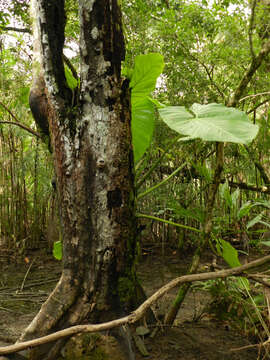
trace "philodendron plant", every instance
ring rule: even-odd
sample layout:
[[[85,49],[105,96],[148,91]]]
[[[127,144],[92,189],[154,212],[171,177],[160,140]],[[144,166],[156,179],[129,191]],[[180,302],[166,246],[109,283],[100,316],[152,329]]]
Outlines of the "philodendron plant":
[[[226,142],[231,142],[241,144],[246,144],[252,141],[258,133],[258,126],[251,123],[245,113],[237,109],[214,103],[205,105],[193,104],[188,110],[183,106],[166,106],[151,98],[151,93],[155,90],[157,80],[164,68],[164,61],[162,55],[154,53],[144,55],[140,55],[135,58],[134,69],[124,68],[122,72],[130,81],[131,95],[132,127],[132,137],[134,157],[135,164],[141,159],[151,142],[155,124],[155,107],[157,107],[161,118],[168,126],[179,134],[184,135],[179,141],[189,140],[198,138],[205,141]],[[59,259],[61,258],[61,241],[55,243],[54,248],[54,256]],[[157,184],[153,189],[158,188]],[[150,191],[145,192],[147,195]]]

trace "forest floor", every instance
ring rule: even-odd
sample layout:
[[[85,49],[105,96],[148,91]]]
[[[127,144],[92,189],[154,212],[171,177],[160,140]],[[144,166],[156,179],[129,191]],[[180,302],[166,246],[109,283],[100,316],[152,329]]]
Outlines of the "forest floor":
[[[143,340],[149,355],[145,357],[138,353],[135,359],[168,360],[243,360],[270,359],[269,355],[259,354],[257,347],[234,350],[258,342],[255,338],[247,338],[243,330],[237,329],[227,320],[218,320],[208,311],[211,300],[211,296],[201,289],[194,289],[188,295],[175,322],[175,326],[171,328],[162,326],[154,337],[146,336]],[[7,264],[7,256],[0,257],[0,346],[5,346],[14,343],[23,330],[30,322],[55,285],[61,273],[61,264],[50,256],[39,253],[31,253],[23,260],[16,263],[15,259],[10,258]],[[148,296],[172,279],[185,273],[187,267],[190,261],[190,256],[185,255],[180,256],[174,250],[162,258],[161,253],[144,252],[142,261],[138,269],[139,277]],[[175,291],[165,295],[156,305],[154,311],[160,315],[166,313],[177,292],[177,288]],[[209,271],[211,259],[204,258],[200,271]]]

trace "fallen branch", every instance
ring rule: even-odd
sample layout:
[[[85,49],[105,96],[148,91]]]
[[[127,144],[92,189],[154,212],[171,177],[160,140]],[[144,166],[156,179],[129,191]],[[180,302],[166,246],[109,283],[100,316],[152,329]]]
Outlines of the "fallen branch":
[[[254,348],[258,347],[256,348],[259,348],[264,347],[270,343],[270,339],[266,340],[265,342],[256,344],[252,344],[236,348],[231,348],[230,350],[231,352],[235,352],[244,350]]]
[[[221,278],[225,278],[229,276],[245,276],[245,272],[254,268],[257,268],[269,262],[270,262],[270,255],[264,257],[241,266],[230,269],[222,270],[215,272],[200,273],[200,274],[185,275],[174,279],[157,291],[133,312],[127,316],[101,324],[90,324],[73,326],[56,332],[49,335],[28,341],[4,347],[0,347],[0,355],[13,353],[21,351],[30,347],[34,347],[80,333],[87,332],[99,332],[123,325],[129,323],[135,323],[143,316],[149,307],[165,294],[172,289],[180,284],[190,282],[210,280]]]
[[[58,276],[58,278],[54,278],[43,280],[34,281],[24,286],[24,290],[30,288],[35,287],[33,286],[38,286],[51,283],[58,283],[56,282],[60,279],[59,278]],[[7,286],[0,288],[0,297],[2,293],[3,294],[6,295],[11,293],[14,291],[18,292],[19,290],[19,288],[17,287],[11,288]],[[62,275],[59,272],[59,276]],[[5,291],[7,290],[8,292]]]

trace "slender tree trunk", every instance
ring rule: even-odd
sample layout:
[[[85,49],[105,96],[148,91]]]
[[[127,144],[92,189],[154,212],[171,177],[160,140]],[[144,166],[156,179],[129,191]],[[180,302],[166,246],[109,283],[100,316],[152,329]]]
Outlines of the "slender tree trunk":
[[[133,156],[131,144],[129,88],[128,82],[122,79],[120,72],[121,62],[124,58],[124,44],[122,32],[121,15],[117,0],[79,0],[79,8],[81,28],[80,43],[81,64],[80,88],[73,92],[67,87],[62,56],[65,20],[64,9],[64,0],[33,0],[33,10],[36,21],[35,38],[36,43],[35,48],[40,51],[41,68],[36,67],[35,80],[30,99],[33,114],[49,117],[50,142],[53,151],[62,225],[63,251],[63,269],[61,278],[56,287],[35,318],[25,331],[20,340],[24,340],[49,333],[84,321],[93,322],[100,322],[115,318],[126,311],[130,311],[140,300],[141,292],[137,280],[134,267],[136,234],[136,221],[134,213]],[[46,356],[41,357],[41,348],[32,353],[32,359],[54,359],[63,345],[62,339],[48,350]],[[46,109],[40,108],[39,96],[45,97]],[[43,94],[35,84],[43,82],[43,76],[45,80]]]

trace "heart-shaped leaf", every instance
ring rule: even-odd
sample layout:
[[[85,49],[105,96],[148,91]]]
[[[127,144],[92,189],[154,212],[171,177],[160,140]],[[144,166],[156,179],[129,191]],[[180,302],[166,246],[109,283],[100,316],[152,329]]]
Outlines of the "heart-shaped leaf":
[[[206,141],[232,142],[235,143],[246,144],[252,141],[256,137],[258,130],[258,126],[251,123],[245,113],[237,109],[225,106],[221,104],[212,103],[207,105],[202,105],[194,103],[189,111],[181,106],[170,106],[159,109],[159,113],[164,122],[172,129],[179,133],[187,136],[191,139],[199,138]]]

